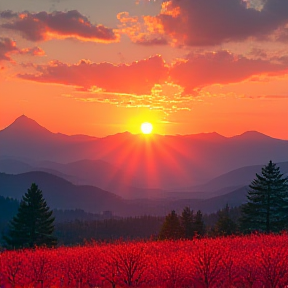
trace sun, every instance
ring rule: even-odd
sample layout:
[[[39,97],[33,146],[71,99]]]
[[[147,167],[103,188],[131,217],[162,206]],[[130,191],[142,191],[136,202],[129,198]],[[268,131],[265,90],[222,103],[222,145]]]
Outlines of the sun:
[[[151,134],[152,130],[153,130],[153,126],[152,124],[148,122],[145,122],[141,124],[141,129],[142,133],[147,134]]]

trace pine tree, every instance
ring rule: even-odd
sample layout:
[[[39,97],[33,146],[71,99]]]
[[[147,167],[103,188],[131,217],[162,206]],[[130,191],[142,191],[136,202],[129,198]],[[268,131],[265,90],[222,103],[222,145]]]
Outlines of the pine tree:
[[[32,248],[36,246],[44,246],[51,247],[55,246],[57,242],[56,238],[52,235],[54,231],[54,226],[53,224],[55,219],[52,215],[53,211],[50,210],[44,198],[43,197],[42,192],[34,182],[23,197],[18,210],[17,214],[10,223],[10,228],[8,234],[4,239],[7,243],[7,247],[16,248]]]
[[[278,232],[287,227],[288,219],[288,178],[283,176],[280,172],[280,168],[275,166],[277,165],[271,161],[267,165],[263,167],[261,175],[256,174],[256,177],[249,186],[249,189],[247,197],[248,201],[242,208],[241,226],[244,232],[259,231],[268,233],[273,232]]]
[[[198,210],[194,218],[194,227],[195,233],[198,237],[200,236],[204,236],[205,232],[205,226],[204,224],[202,212],[199,210]]]
[[[193,209],[192,211],[189,207],[185,207],[184,210],[183,210],[180,218],[181,224],[183,231],[183,235],[185,239],[191,239],[193,238],[195,234],[194,220]]]
[[[179,239],[183,237],[183,233],[182,228],[180,224],[179,218],[175,211],[173,210],[172,212],[167,215],[163,224],[160,231],[159,238],[161,240],[170,239],[175,240]]]
[[[224,209],[220,210],[217,214],[218,214],[218,219],[215,225],[214,229],[214,233],[218,236],[226,236],[235,234],[237,231],[237,226],[235,222],[231,219],[230,214],[230,209],[228,205],[229,204],[227,204]]]

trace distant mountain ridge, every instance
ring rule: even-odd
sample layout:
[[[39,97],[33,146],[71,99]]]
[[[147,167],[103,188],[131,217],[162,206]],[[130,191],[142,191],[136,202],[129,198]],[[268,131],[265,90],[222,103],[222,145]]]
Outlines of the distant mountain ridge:
[[[126,199],[149,198],[174,198],[181,199],[192,198],[207,199],[226,194],[236,189],[249,185],[255,177],[256,173],[260,174],[263,165],[257,165],[242,167],[224,174],[212,179],[206,183],[201,185],[184,188],[180,190],[171,191],[162,189],[142,189],[138,187],[128,186],[121,182],[121,178],[124,172],[114,168],[119,177],[113,177],[109,176],[109,170],[110,164],[102,161],[84,160],[66,164],[62,164],[48,161],[38,163],[39,166],[34,167],[26,163],[12,159],[0,159],[0,172],[10,174],[18,174],[39,171],[49,173],[62,178],[76,185],[92,185],[111,192]],[[283,174],[288,175],[288,161],[277,163],[277,165]],[[108,169],[105,169],[105,164]]]
[[[75,185],[54,175],[44,172],[30,172],[16,175],[0,173],[0,196],[13,198],[20,200],[30,186],[32,182],[36,182],[40,190],[41,189],[49,207],[53,209],[82,209],[88,212],[100,214],[104,211],[111,211],[113,215],[126,217],[131,216],[153,215],[158,216],[162,216],[166,215],[173,209],[180,213],[184,207],[189,206],[195,210],[201,209],[202,213],[209,213],[214,212],[224,207],[227,203],[231,206],[238,206],[244,202],[246,198],[246,187],[241,188],[224,195],[207,199],[150,199],[142,199],[126,200],[107,191],[102,190],[96,187],[85,185]]]
[[[95,211],[100,212],[121,203],[122,198],[114,194],[96,187],[86,185],[84,186],[77,186],[57,176],[44,172],[29,172],[15,175],[0,173],[0,195],[7,197],[11,197],[20,200],[24,194],[31,185],[31,183],[35,182],[43,192],[45,198],[49,204],[54,208],[68,209],[83,208],[87,211]]]
[[[131,134],[127,132],[108,136],[103,138],[96,138],[87,136],[69,136],[62,134],[53,133],[38,124],[33,120],[25,116],[20,116],[11,125],[0,131],[0,159],[12,159],[19,160],[29,165],[49,172],[58,171],[60,176],[74,183],[94,185],[121,195],[124,190],[127,195],[137,190],[137,198],[141,197],[141,193],[150,189],[175,191],[205,183],[214,178],[230,171],[246,166],[267,164],[269,160],[276,162],[288,161],[288,141],[272,138],[263,134],[253,131],[246,132],[241,135],[228,138],[215,133],[206,133],[191,135],[152,135],[148,136]],[[43,168],[39,164],[44,161],[51,163]]]

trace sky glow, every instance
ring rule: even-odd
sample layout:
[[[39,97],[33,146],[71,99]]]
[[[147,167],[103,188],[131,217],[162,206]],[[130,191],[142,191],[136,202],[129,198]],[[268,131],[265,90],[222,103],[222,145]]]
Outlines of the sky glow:
[[[288,0],[246,0],[192,0],[148,1],[144,0],[70,1],[33,1],[2,0],[0,7],[0,111],[0,129],[4,129],[18,116],[25,114],[53,132],[102,136],[127,131],[138,134],[140,125],[146,120],[153,123],[153,134],[190,134],[216,131],[225,136],[231,136],[250,130],[255,130],[277,138],[288,139]]]

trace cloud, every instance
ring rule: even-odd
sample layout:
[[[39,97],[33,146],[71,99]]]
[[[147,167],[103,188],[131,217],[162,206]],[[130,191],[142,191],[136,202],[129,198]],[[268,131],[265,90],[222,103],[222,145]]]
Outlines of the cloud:
[[[16,47],[16,43],[10,39],[8,38],[4,38],[0,37],[0,61],[3,60],[12,61],[12,59],[10,57],[10,53],[15,52],[19,51],[18,50]]]
[[[143,35],[137,39],[135,39],[134,43],[139,44],[146,46],[163,45],[164,45],[168,44],[168,40],[162,37],[155,38],[151,37],[148,37]]]
[[[262,99],[275,100],[288,99],[288,95],[243,95],[239,98],[255,99]]]
[[[128,64],[114,65],[110,63],[94,63],[87,60],[83,60],[76,64],[69,65],[56,60],[45,65],[30,65],[36,69],[35,74],[21,74],[17,76],[26,80],[47,83],[53,83],[74,86],[76,93],[75,99],[82,101],[95,102],[103,102],[126,107],[147,107],[164,111],[168,113],[189,108],[205,94],[203,88],[216,84],[223,84],[236,83],[247,80],[252,81],[257,77],[259,82],[262,76],[273,75],[282,75],[288,72],[288,63],[281,58],[273,58],[273,61],[266,59],[252,59],[239,55],[232,54],[225,50],[216,52],[191,53],[184,59],[177,59],[171,64],[166,64],[162,57],[158,55]]]
[[[198,101],[195,97],[188,95],[182,96],[183,88],[177,85],[169,83],[165,83],[163,84],[155,84],[151,90],[151,94],[147,95],[139,95],[122,93],[118,93],[104,92],[100,90],[91,91],[90,90],[88,94],[87,91],[79,91],[75,94],[63,94],[63,96],[75,99],[76,101],[87,102],[91,102],[106,103],[120,107],[133,108],[148,108],[152,110],[158,110],[163,112],[167,115],[177,111],[184,110],[190,110],[191,106],[194,101]]]
[[[36,47],[20,49],[17,47],[16,42],[12,40],[9,38],[0,37],[0,62],[2,61],[6,61],[13,62],[13,60],[11,57],[12,54],[28,55],[35,56],[43,56],[46,54],[45,53],[40,47]],[[0,70],[3,70],[5,67],[0,66]]]
[[[124,14],[119,20],[130,31],[123,31],[128,33],[132,40],[137,38],[137,33],[144,34],[146,39],[151,35],[158,34],[158,38],[167,39],[171,46],[205,46],[218,45],[227,42],[233,42],[242,41],[251,38],[259,40],[267,39],[288,23],[288,0],[171,0],[162,2],[162,11],[156,16],[143,16],[138,22],[132,21],[135,18]],[[280,41],[286,41],[287,30],[284,29],[282,34],[275,38]],[[144,21],[140,29],[138,23]],[[138,44],[143,44],[139,40]]]
[[[16,18],[18,17],[18,13],[14,13],[14,12],[10,10],[6,10],[4,11],[0,11],[0,17],[5,19],[9,19]]]
[[[127,34],[133,43],[148,46],[153,46],[166,45],[168,44],[168,40],[163,31],[161,24],[159,26],[159,21],[157,18],[150,16],[140,16],[142,17],[134,16],[130,16],[128,12],[122,12],[117,15],[118,20],[120,21],[119,30],[123,34]]]
[[[0,26],[0,27],[17,31],[26,39],[32,41],[43,41],[55,38],[75,38],[83,41],[104,42],[108,43],[119,41],[119,36],[116,31],[103,25],[93,25],[88,18],[84,16],[76,10],[64,12],[57,11],[52,13],[43,12],[35,13],[24,12],[16,15],[10,11],[5,11],[1,12],[0,16],[8,21]]]
[[[43,56],[45,55],[45,51],[42,48],[38,47],[33,47],[31,48],[26,48],[19,50],[19,54],[27,54],[33,56]]]
[[[207,52],[200,54],[192,53],[185,59],[176,61],[169,69],[170,81],[185,88],[185,94],[195,93],[195,89],[200,89],[206,86],[217,84],[224,84],[240,82],[250,78],[251,76],[256,75],[266,74],[270,75],[279,73],[280,74],[288,70],[288,65],[283,61],[278,63],[274,63],[267,60],[257,59],[250,59],[240,55],[236,55],[232,54],[227,51],[220,51],[216,52]]]
[[[146,94],[150,94],[152,88],[155,84],[162,83],[167,77],[168,70],[161,56],[153,56],[153,57],[128,64],[115,65],[106,62],[102,63],[94,63],[84,60],[83,60],[76,64],[70,65],[57,61],[52,62],[47,65],[41,65],[35,66],[39,74],[23,74],[18,76],[24,79],[47,83],[56,83],[75,86],[84,91],[102,91],[118,93],[126,93],[139,95]]]
[[[106,62],[100,63],[94,63],[87,60],[83,60],[76,64],[69,65],[58,61],[53,61],[46,65],[39,65],[33,66],[37,69],[37,74],[23,74],[19,75],[20,78],[39,82],[50,83],[55,83],[74,86],[80,91],[122,93],[140,95],[151,95],[153,89],[159,85],[166,83],[170,83],[183,88],[183,95],[193,95],[203,88],[210,85],[236,83],[258,76],[265,75],[275,75],[287,73],[288,69],[288,62],[286,58],[281,57],[277,58],[273,57],[273,61],[266,59],[252,59],[239,55],[233,54],[225,50],[215,52],[191,53],[184,59],[176,59],[173,63],[169,65],[165,63],[161,56],[158,55],[128,64],[114,65]]]
[[[288,24],[284,26],[278,29],[278,30],[275,34],[274,40],[286,43],[288,42]]]

